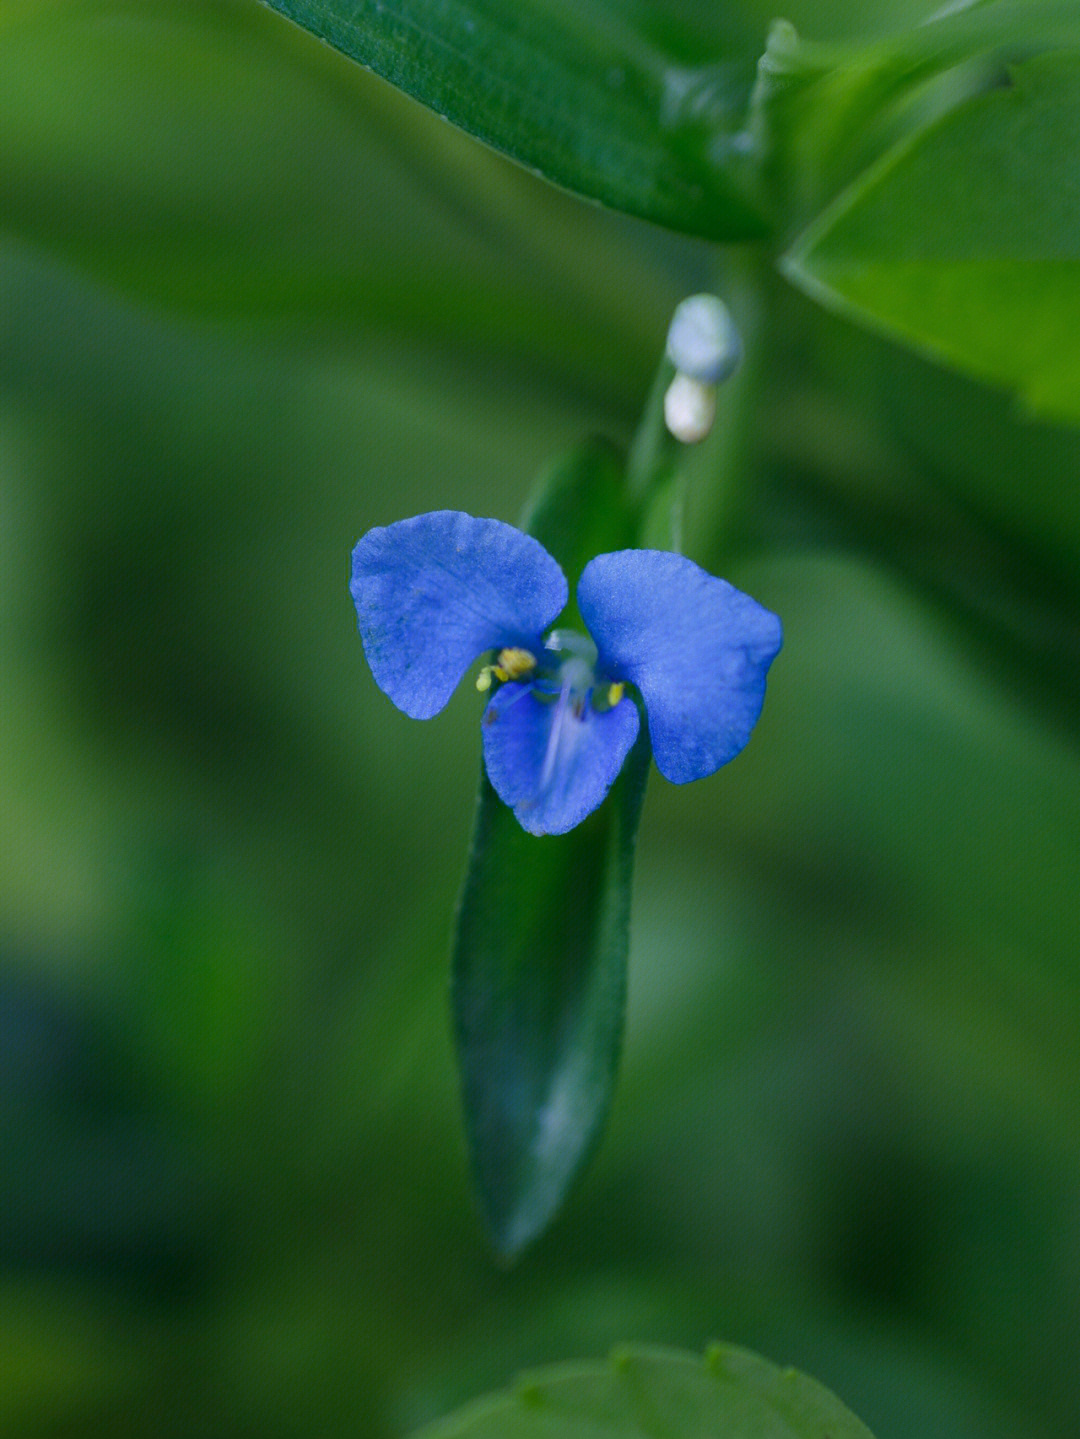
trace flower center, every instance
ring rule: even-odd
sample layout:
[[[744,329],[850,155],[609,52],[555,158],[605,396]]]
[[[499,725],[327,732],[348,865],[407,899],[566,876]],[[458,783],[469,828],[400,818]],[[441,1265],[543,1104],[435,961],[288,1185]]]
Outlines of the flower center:
[[[560,698],[565,697],[575,715],[580,718],[590,697],[594,708],[600,711],[612,708],[623,696],[624,684],[597,684],[596,672],[597,652],[595,644],[590,637],[570,630],[553,630],[545,641],[545,650],[561,657],[555,664],[540,671],[549,678]]]
[[[510,681],[526,681],[536,698],[558,701],[561,713],[565,710],[580,720],[590,699],[594,708],[602,712],[614,707],[623,697],[625,686],[619,682],[597,685],[596,669],[597,649],[591,638],[571,630],[553,630],[544,641],[544,655],[541,659],[523,647],[506,647],[498,651],[494,663],[483,666],[476,680],[477,690],[487,692],[494,678],[503,683]]]

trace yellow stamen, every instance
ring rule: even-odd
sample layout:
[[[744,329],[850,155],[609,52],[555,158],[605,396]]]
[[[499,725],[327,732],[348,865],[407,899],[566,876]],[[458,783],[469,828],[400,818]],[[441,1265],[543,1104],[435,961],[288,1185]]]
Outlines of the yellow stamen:
[[[477,677],[476,684],[477,690],[483,693],[490,689],[493,677],[501,682],[518,679],[530,673],[536,667],[536,657],[526,649],[518,647],[508,647],[499,651],[495,663],[483,666]]]
[[[508,647],[499,651],[495,671],[501,680],[518,679],[536,667],[536,657],[528,650],[518,647]]]
[[[620,702],[624,695],[625,689],[625,682],[615,682],[610,685],[608,691],[608,702],[610,707],[613,708]]]

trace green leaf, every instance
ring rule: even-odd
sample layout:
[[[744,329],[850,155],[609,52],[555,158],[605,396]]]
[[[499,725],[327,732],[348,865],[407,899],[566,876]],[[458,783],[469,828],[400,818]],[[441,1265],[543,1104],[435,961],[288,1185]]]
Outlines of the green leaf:
[[[510,1258],[546,1229],[595,1146],[610,1107],[621,1044],[625,1003],[632,857],[650,753],[644,729],[602,808],[567,835],[535,837],[525,832],[482,777],[470,862],[459,914],[454,959],[453,1004],[466,1119],[476,1187],[483,1215],[496,1249]]]
[[[1080,55],[1040,56],[1012,70],[1012,83],[966,103],[889,154],[819,218],[781,264],[791,280],[820,301],[975,376],[1015,389],[1031,408],[1054,417],[1080,421],[1080,188],[1075,158],[1080,148]]]
[[[51,1427],[86,1433],[95,1428],[94,1418],[104,1413],[114,1417],[134,1387],[138,1361],[126,1336],[124,1310],[98,1287],[36,1275],[8,1275],[0,1283],[0,1370],[5,1378],[0,1390],[0,1431],[11,1434],[43,1433],[42,1416],[47,1415]]]
[[[740,33],[723,33],[716,12],[683,4],[653,16],[620,14],[596,0],[569,5],[562,0],[530,0],[511,5],[491,0],[267,0],[276,9],[470,133],[556,183],[608,205],[687,233],[728,240],[759,236],[766,227],[750,194],[754,183],[736,144],[723,142],[741,130],[760,40],[744,24]]]
[[[616,1352],[608,1363],[561,1364],[521,1376],[512,1392],[488,1397],[424,1429],[415,1439],[532,1439],[621,1439],[669,1439],[676,1435],[704,1439],[870,1439],[869,1431],[824,1387],[792,1369],[782,1369],[744,1350],[717,1344],[701,1359],[674,1351],[637,1347]]]
[[[623,1027],[633,854],[650,755],[645,724],[608,798],[587,820],[566,835],[536,837],[525,832],[482,774],[470,860],[459,908],[453,962],[453,1007],[466,1122],[478,1199],[493,1242],[502,1255],[513,1256],[545,1230],[598,1141],[613,1095]],[[591,554],[629,544],[633,527],[615,451],[600,442],[589,442],[553,467],[527,516],[526,525],[559,560],[573,585]]]
[[[598,437],[589,439],[562,455],[542,471],[522,516],[520,527],[536,537],[560,563],[570,583],[570,598],[562,625],[583,628],[576,602],[576,583],[589,559],[605,551],[633,546],[636,538],[636,513],[626,490],[624,457],[612,443]]]

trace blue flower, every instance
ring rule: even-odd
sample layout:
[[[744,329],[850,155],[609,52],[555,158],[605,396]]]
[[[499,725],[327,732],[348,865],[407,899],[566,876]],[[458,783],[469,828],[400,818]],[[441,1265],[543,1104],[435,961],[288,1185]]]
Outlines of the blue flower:
[[[441,711],[470,665],[480,654],[495,652],[477,682],[482,691],[499,682],[483,713],[484,762],[492,785],[526,830],[536,835],[565,833],[601,804],[639,733],[639,709],[627,686],[641,695],[657,767],[670,782],[685,783],[711,774],[745,747],[763,704],[767,671],[782,643],[781,621],[754,600],[680,555],[652,550],[626,550],[597,556],[585,566],[576,596],[589,635],[549,629],[568,601],[568,583],[559,565],[536,540],[503,522],[439,510],[366,532],[353,551],[351,586],[365,652],[376,682],[398,708],[413,718],[427,719]]]

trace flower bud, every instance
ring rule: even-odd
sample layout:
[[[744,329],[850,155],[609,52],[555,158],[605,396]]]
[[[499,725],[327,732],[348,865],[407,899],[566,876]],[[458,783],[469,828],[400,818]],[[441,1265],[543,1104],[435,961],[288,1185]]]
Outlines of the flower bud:
[[[697,443],[707,436],[713,425],[716,409],[716,390],[714,385],[697,380],[685,373],[678,373],[664,395],[664,415],[667,428],[676,439],[685,444]]]
[[[667,336],[667,356],[678,371],[692,379],[710,384],[717,384],[728,378],[737,368],[742,356],[741,339],[726,305],[717,297],[707,294],[697,294],[686,299],[676,308]]]

